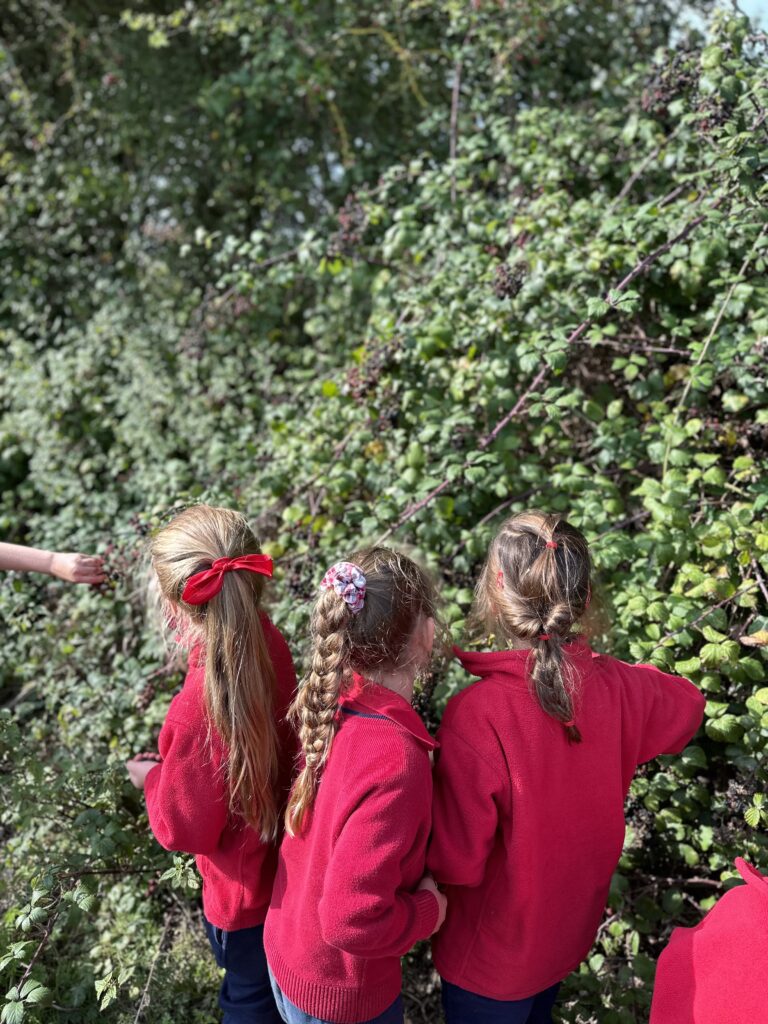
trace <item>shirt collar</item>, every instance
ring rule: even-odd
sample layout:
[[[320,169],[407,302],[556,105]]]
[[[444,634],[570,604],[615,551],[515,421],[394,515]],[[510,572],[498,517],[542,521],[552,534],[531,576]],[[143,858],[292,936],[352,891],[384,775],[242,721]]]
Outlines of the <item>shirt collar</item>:
[[[353,712],[383,715],[408,732],[418,741],[430,750],[435,749],[439,744],[428,732],[420,717],[411,705],[404,697],[381,685],[366,679],[356,673],[353,676],[353,686],[340,698],[340,705]]]
[[[512,677],[527,682],[527,662],[532,649],[510,649],[488,652],[463,650],[457,646],[453,646],[453,653],[467,671],[472,675],[483,678],[492,674]],[[599,656],[590,649],[585,639],[578,637],[572,642],[564,645],[563,650],[572,660],[582,657],[593,658]]]
[[[763,899],[768,900],[768,877],[764,876],[754,867],[745,861],[741,857],[737,857],[734,862],[737,869],[743,880],[757,892]]]

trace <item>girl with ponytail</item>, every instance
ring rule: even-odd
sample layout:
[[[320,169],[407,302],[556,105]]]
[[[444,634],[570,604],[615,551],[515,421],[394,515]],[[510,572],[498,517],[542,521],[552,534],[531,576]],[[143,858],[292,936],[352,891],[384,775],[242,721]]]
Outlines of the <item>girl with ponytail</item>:
[[[436,746],[410,703],[416,674],[430,659],[434,632],[435,596],[427,574],[412,560],[387,548],[371,548],[333,566],[325,575],[313,614],[311,668],[292,706],[304,756],[286,809],[286,828],[272,900],[265,927],[265,946],[278,1008],[285,1024],[403,1024],[400,957],[441,926],[446,900],[423,870],[432,812],[431,750]]]
[[[292,660],[285,641],[260,606],[265,583],[272,574],[272,559],[260,553],[258,542],[243,516],[228,509],[199,505],[185,509],[152,538],[151,562],[167,620],[172,622],[179,642],[190,649],[187,675],[182,691],[173,699],[159,737],[159,755],[142,755],[126,763],[132,783],[145,792],[150,827],[165,849],[194,853],[203,882],[204,923],[218,965],[226,969],[219,998],[226,1024],[279,1024],[280,1018],[272,996],[263,947],[263,926],[272,890],[284,809],[296,746],[285,718],[297,685]]]
[[[428,865],[438,883],[446,888],[449,908],[445,924],[433,942],[433,959],[442,979],[442,995],[447,1024],[479,1021],[512,1024],[548,1024],[561,980],[581,962],[594,940],[624,840],[623,804],[636,766],[659,755],[681,752],[700,724],[705,701],[695,685],[647,665],[631,665],[592,652],[578,629],[591,595],[589,550],[583,534],[559,516],[532,511],[509,518],[493,540],[476,589],[472,621],[493,636],[492,652],[455,652],[467,671],[480,679],[449,700],[438,735],[440,744]]]

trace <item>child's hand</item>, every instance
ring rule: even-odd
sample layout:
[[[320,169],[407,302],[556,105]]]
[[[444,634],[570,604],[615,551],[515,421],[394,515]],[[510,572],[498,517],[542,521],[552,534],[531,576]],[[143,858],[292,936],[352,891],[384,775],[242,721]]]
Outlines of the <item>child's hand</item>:
[[[436,898],[439,906],[438,920],[432,934],[436,933],[440,928],[444,922],[447,910],[447,898],[438,888],[431,874],[426,874],[419,883],[417,890],[426,890],[432,892]]]
[[[72,552],[52,552],[50,566],[50,574],[63,580],[75,583],[98,584],[104,582],[105,578],[103,567],[103,559],[99,556],[93,556]]]
[[[128,772],[131,783],[139,790],[144,790],[146,777],[151,770],[162,760],[159,754],[144,753],[138,755],[127,761],[125,765]]]

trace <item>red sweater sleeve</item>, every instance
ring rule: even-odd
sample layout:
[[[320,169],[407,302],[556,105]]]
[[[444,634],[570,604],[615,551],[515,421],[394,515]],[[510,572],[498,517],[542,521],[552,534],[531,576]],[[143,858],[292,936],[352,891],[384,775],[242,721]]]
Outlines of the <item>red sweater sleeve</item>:
[[[427,860],[428,867],[438,883],[448,885],[475,886],[482,882],[498,826],[500,804],[505,803],[508,780],[502,768],[492,766],[457,732],[443,725],[438,734],[440,745],[434,779],[433,826]],[[468,778],[472,780],[471,786],[466,785]]]
[[[681,752],[696,732],[702,720],[706,700],[696,686],[686,679],[665,673],[650,665],[622,666],[630,670],[624,689],[625,726],[629,724],[635,736],[635,764],[641,764],[663,754],[675,754]]]
[[[411,892],[402,889],[401,863],[417,842],[426,842],[430,809],[430,792],[423,779],[424,769],[406,757],[402,771],[375,788],[349,796],[352,812],[343,825],[328,865],[318,910],[322,938],[330,945],[352,955],[368,958],[402,956],[419,940],[429,936],[436,925],[439,907],[434,895],[426,890]],[[362,778],[368,774],[356,763],[355,775]]]
[[[148,773],[145,783],[145,794],[150,826],[159,843],[167,849],[195,854],[210,854],[215,850],[228,818],[228,799],[219,757],[209,742],[205,725],[176,718],[171,713],[164,724],[159,737],[159,748],[163,761]]]

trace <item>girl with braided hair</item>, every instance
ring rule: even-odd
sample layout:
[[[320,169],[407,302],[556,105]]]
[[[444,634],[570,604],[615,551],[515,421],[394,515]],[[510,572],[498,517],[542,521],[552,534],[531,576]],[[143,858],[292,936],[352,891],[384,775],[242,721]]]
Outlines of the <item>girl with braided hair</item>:
[[[637,766],[662,754],[679,753],[700,726],[705,700],[694,684],[647,665],[631,665],[592,652],[577,627],[590,601],[590,556],[584,535],[559,516],[530,511],[508,518],[493,541],[476,589],[473,622],[494,634],[494,651],[456,653],[465,669],[480,679],[449,700],[438,735],[440,745],[428,866],[449,897],[446,924],[433,941],[433,959],[443,982],[442,995],[447,1024],[473,1023],[548,1024],[561,980],[582,961],[594,940],[624,840],[623,802]]]
[[[190,650],[188,671],[182,690],[172,701],[159,736],[159,755],[142,755],[127,762],[130,779],[145,794],[150,827],[164,848],[194,854],[203,882],[204,924],[217,964],[225,969],[219,1000],[226,1024],[281,1024],[272,994],[263,947],[263,926],[271,894],[296,745],[285,715],[296,691],[295,671],[286,642],[261,607],[265,582],[272,574],[272,560],[263,553],[245,518],[235,511],[201,504],[185,509],[154,535],[151,546],[152,567],[168,621],[173,621],[179,643]]]
[[[429,661],[434,637],[435,594],[428,576],[414,561],[394,551],[375,546],[333,566],[324,577],[312,617],[312,668],[301,686],[293,707],[304,758],[286,810],[286,828],[264,939],[277,1004],[285,1024],[403,1024],[400,957],[441,925],[445,912],[445,899],[423,868],[431,820],[432,783],[430,754],[435,745],[410,703],[416,675]]]

